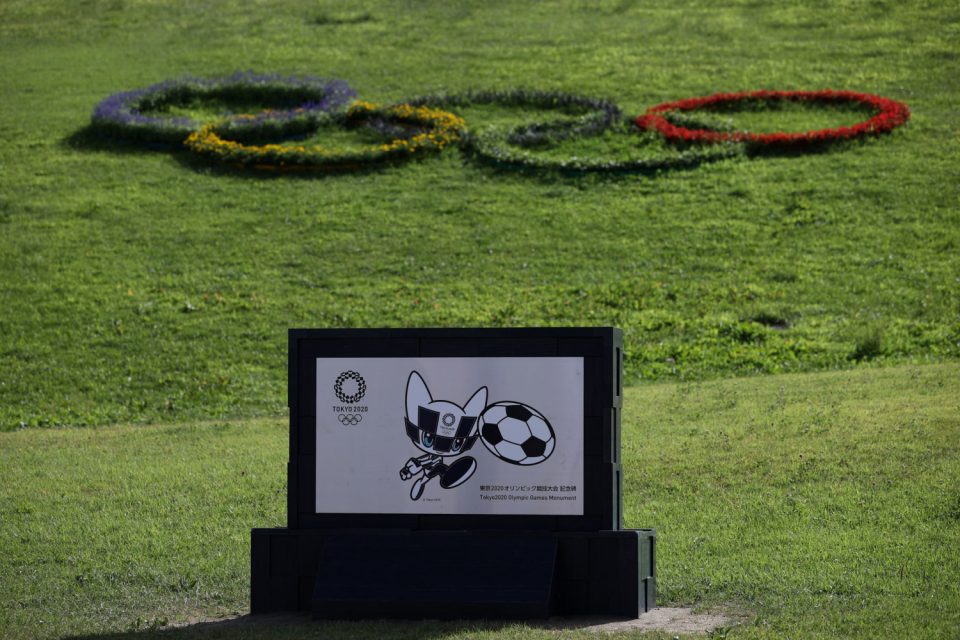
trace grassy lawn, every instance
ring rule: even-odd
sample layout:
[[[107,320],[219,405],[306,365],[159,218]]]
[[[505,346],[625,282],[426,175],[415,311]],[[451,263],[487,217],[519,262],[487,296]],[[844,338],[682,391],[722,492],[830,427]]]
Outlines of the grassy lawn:
[[[625,524],[659,529],[659,603],[735,608],[749,613],[749,622],[735,633],[743,637],[956,637],[960,630],[960,570],[954,556],[960,542],[960,447],[955,430],[960,406],[960,366],[949,364],[716,381],[672,383],[628,389],[624,419]],[[194,616],[244,612],[249,602],[249,528],[284,524],[286,441],[285,422],[276,419],[110,428],[34,429],[0,436],[0,635],[6,638],[50,638],[86,634],[119,633]],[[299,629],[248,628],[164,631],[164,637],[442,637],[576,637],[582,633],[431,623],[421,624],[330,624]]]
[[[960,134],[958,130],[960,3],[819,3],[570,1],[551,3],[433,2],[190,2],[13,0],[0,4],[3,73],[0,100],[0,431],[38,425],[96,425],[258,417],[284,413],[285,330],[289,327],[618,325],[626,329],[628,381],[683,380],[957,360],[960,349]],[[832,88],[871,92],[907,102],[914,115],[908,126],[892,135],[819,153],[728,160],[659,175],[573,177],[495,169],[451,149],[418,162],[356,173],[306,176],[231,170],[197,161],[187,152],[162,152],[97,138],[88,127],[91,110],[105,96],[183,74],[221,76],[238,70],[318,75],[348,79],[366,100],[389,101],[440,91],[524,87],[606,97],[632,116],[661,102],[723,91]],[[850,124],[865,115],[849,109],[748,109],[718,114],[745,130],[793,130]],[[664,146],[624,127],[593,138],[571,140],[541,153],[620,157],[663,154]],[[477,105],[459,110],[473,130],[526,122],[542,113]],[[365,143],[364,134],[332,129],[319,131],[314,142],[350,147]],[[256,105],[186,104],[185,111],[201,117]]]
[[[957,561],[960,502],[957,452],[960,339],[960,2],[857,0],[826,2],[563,0],[548,2],[238,0],[6,0],[0,3],[0,522],[0,637],[50,637],[121,632],[193,614],[241,611],[249,595],[249,528],[283,523],[287,327],[623,326],[629,405],[624,438],[629,526],[656,527],[661,534],[661,602],[735,607],[750,613],[743,636],[960,636]],[[144,87],[178,75],[224,76],[240,70],[343,78],[366,100],[387,102],[438,92],[521,87],[606,97],[631,117],[658,103],[731,90],[834,88],[878,94],[907,103],[914,117],[891,135],[806,154],[760,154],[655,174],[579,176],[495,168],[451,148],[414,162],[352,173],[294,174],[248,171],[207,164],[184,151],[158,151],[99,138],[89,125],[92,107],[113,92]],[[747,131],[799,131],[852,124],[867,117],[853,108],[745,108],[714,114]],[[626,125],[535,151],[549,158],[574,155],[625,159],[669,154],[667,145]],[[546,636],[554,631],[417,626],[337,625],[289,631],[293,635],[433,637]],[[535,110],[475,105],[456,109],[472,131],[523,124],[546,116]],[[370,133],[327,127],[309,142],[348,148],[371,143]],[[265,104],[190,103],[169,112],[205,118]],[[203,631],[280,637],[285,630]]]

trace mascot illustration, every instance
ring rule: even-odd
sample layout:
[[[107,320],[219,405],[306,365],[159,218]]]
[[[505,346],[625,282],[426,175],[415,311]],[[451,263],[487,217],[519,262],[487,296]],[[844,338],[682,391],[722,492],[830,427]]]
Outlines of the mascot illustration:
[[[460,485],[472,476],[478,466],[474,458],[467,456],[446,465],[443,460],[457,456],[472,448],[478,438],[478,419],[486,404],[488,388],[482,386],[462,408],[454,403],[440,400],[434,401],[422,377],[414,370],[407,379],[405,431],[417,448],[424,451],[425,455],[410,459],[400,473],[402,480],[408,480],[422,473],[413,484],[410,495],[412,500],[419,500],[427,483],[439,475],[441,488],[450,489]]]
[[[472,457],[466,456],[446,464],[448,459],[458,456],[472,448],[479,438],[488,451],[501,460],[515,465],[530,466],[542,463],[552,454],[556,441],[553,429],[546,417],[531,406],[512,401],[502,401],[487,405],[488,388],[480,387],[463,407],[448,401],[434,399],[419,372],[413,371],[408,378],[405,401],[406,406],[405,429],[413,444],[426,454],[409,460],[399,473],[402,480],[406,481],[418,476],[411,489],[410,498],[415,501],[421,497],[428,482],[437,476],[442,489],[452,489],[465,483],[475,472],[478,462]]]

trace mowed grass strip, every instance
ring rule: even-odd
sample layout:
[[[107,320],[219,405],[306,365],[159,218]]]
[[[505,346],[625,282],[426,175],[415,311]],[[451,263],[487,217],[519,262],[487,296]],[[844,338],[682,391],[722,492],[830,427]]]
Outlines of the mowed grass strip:
[[[0,521],[4,529],[1,574],[3,635],[55,637],[81,631],[93,632],[127,628],[140,616],[150,620],[198,610],[227,611],[242,608],[249,592],[249,528],[279,526],[285,522],[287,428],[278,420],[149,427],[114,427],[102,429],[44,430],[4,434],[0,452]]]
[[[954,558],[960,535],[960,366],[946,365],[865,372],[857,371],[657,386],[628,395],[623,428],[626,526],[655,526],[660,534],[660,589],[664,600],[688,603],[738,602],[756,613],[748,635],[811,637],[952,637],[960,630],[960,569]]]
[[[642,387],[627,390],[623,427],[625,518],[627,527],[656,527],[659,537],[659,602],[745,612],[748,622],[736,632],[743,637],[955,637],[960,631],[960,571],[954,555],[960,544],[960,366],[948,364]],[[166,628],[193,615],[213,617],[247,611],[249,596],[249,529],[285,523],[286,424],[278,419],[91,429],[36,429],[0,434],[0,616],[0,637],[49,638],[83,634],[124,638],[131,629]],[[580,631],[555,632],[509,625],[357,623],[279,629],[245,626],[227,629],[192,627],[163,632],[163,637],[305,637],[488,638],[583,637]]]

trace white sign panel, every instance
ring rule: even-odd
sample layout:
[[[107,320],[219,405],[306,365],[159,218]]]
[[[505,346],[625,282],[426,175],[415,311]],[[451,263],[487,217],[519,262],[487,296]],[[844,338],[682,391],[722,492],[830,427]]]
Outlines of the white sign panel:
[[[316,513],[343,513],[550,515],[583,515],[583,361],[582,357],[499,358],[321,358],[317,360],[317,436]]]

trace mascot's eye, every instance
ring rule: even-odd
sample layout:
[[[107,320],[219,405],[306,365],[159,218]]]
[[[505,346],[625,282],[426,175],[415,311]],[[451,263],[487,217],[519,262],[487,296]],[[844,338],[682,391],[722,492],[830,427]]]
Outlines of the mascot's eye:
[[[435,439],[434,435],[423,431],[422,436],[422,441],[425,446],[431,448],[433,447]]]
[[[464,440],[463,438],[456,438],[453,442],[452,446],[452,450],[455,451],[459,451],[461,448],[463,444]]]

